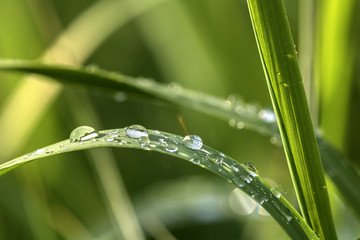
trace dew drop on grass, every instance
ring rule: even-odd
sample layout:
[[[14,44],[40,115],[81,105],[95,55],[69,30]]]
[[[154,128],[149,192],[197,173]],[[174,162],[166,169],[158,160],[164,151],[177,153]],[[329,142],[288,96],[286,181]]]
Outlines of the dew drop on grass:
[[[242,178],[234,177],[236,178],[232,179],[233,183],[237,185],[237,186],[241,188],[242,187],[244,187],[245,183],[243,179]]]
[[[126,135],[131,138],[135,138],[138,139],[142,137],[148,137],[148,133],[145,127],[141,125],[132,125],[126,128]]]
[[[167,139],[167,146],[164,147],[164,149],[168,152],[176,152],[178,149],[177,143],[174,141],[170,139]]]
[[[270,123],[275,122],[276,118],[274,113],[271,110],[267,109],[264,109],[260,110],[258,115],[259,115],[260,118],[266,122]]]
[[[196,159],[193,158],[189,160],[191,161],[190,162],[197,165],[200,164],[200,159],[198,158],[194,158]]]
[[[281,194],[280,190],[278,188],[274,187],[270,189],[272,193],[276,198],[280,198]]]
[[[222,164],[224,159],[224,155],[222,154],[223,155],[216,153],[210,153],[212,154],[208,155],[208,159],[216,163],[216,164],[220,164],[220,165]]]
[[[70,142],[82,141],[86,141],[93,138],[97,137],[98,135],[95,129],[91,127],[87,126],[81,126],[77,128],[76,128],[71,132],[70,137]]]
[[[239,170],[238,166],[234,165],[231,166],[234,171],[236,172],[240,171]]]
[[[150,143],[150,139],[146,136],[141,136],[139,139],[139,143],[141,146],[145,146],[149,144]]]
[[[255,165],[251,163],[244,163],[243,166],[244,166],[246,171],[251,175],[255,177],[258,176],[258,171]]]
[[[202,148],[203,142],[201,138],[199,136],[195,135],[188,135],[183,138],[183,142],[185,146],[191,149],[198,150]]]

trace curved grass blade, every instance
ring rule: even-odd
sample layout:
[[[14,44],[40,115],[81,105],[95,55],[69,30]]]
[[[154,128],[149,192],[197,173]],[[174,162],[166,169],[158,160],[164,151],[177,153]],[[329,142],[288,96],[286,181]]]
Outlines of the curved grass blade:
[[[83,126],[76,129],[70,134],[70,139],[65,140],[46,147],[42,148],[0,165],[0,175],[37,159],[68,152],[100,147],[110,147],[133,148],[158,152],[186,160],[194,164],[204,168],[226,179],[234,184],[264,207],[287,233],[293,239],[318,239],[317,235],[312,231],[299,214],[285,199],[276,188],[273,188],[258,176],[258,170],[251,164],[240,164],[231,158],[207,146],[202,144],[202,140],[198,137],[193,135],[183,138],[180,136],[155,130],[148,130],[139,125],[134,125],[125,128],[96,131],[92,128]]]
[[[10,71],[20,71],[28,73],[35,73],[54,78],[62,82],[80,83],[86,86],[97,86],[115,89],[128,92],[135,92],[146,95],[150,97],[154,97],[188,108],[228,121],[230,120],[230,125],[239,128],[250,129],[271,137],[277,139],[279,135],[274,113],[269,109],[262,109],[252,104],[248,104],[233,97],[229,97],[227,100],[201,93],[185,89],[175,84],[169,84],[169,85],[158,83],[149,79],[139,78],[134,78],[103,70],[91,68],[86,69],[55,65],[47,65],[30,61],[10,60],[0,60],[0,69]],[[357,215],[360,216],[360,198],[360,193],[357,187],[360,183],[360,176],[353,168],[350,161],[342,156],[340,152],[319,135],[316,140],[318,141],[324,169],[347,201],[348,205],[352,207]]]
[[[247,0],[248,6],[255,36],[266,79],[281,135],[290,171],[302,214],[310,226],[324,239],[337,239],[335,227],[333,221],[328,193],[320,155],[309,111],[293,41],[284,5],[282,0],[275,0],[270,2],[265,0]]]

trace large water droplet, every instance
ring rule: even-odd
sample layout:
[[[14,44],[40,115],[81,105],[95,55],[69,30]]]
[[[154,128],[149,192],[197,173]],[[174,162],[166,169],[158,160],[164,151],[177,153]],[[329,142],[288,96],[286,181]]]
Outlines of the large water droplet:
[[[81,126],[77,128],[76,128],[71,132],[70,137],[70,142],[83,141],[85,141],[98,136],[98,135],[94,128],[87,126]]]
[[[196,150],[198,150],[202,148],[203,142],[201,138],[199,136],[195,135],[188,135],[183,138],[183,143],[184,143],[186,147]]]
[[[258,176],[258,171],[255,165],[251,163],[244,163],[243,165],[249,174],[255,177]]]
[[[141,125],[132,125],[126,128],[126,135],[131,138],[135,138],[138,139],[142,137],[148,137],[148,133],[145,127]]]

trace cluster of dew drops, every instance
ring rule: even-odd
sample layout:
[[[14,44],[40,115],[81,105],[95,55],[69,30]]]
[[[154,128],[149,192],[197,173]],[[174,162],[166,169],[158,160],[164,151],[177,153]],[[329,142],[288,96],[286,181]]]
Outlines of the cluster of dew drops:
[[[205,166],[204,160],[205,161],[219,165],[218,171],[221,172],[224,168],[229,172],[238,172],[241,167],[249,174],[237,174],[232,180],[237,186],[242,187],[246,184],[251,182],[253,178],[258,176],[258,170],[252,163],[244,163],[240,166],[234,161],[227,158],[223,153],[213,152],[208,152],[202,149],[203,147],[203,141],[198,135],[188,135],[180,139],[173,138],[171,139],[163,134],[156,130],[150,132],[142,125],[135,124],[123,129],[115,129],[111,131],[105,136],[101,136],[94,128],[87,126],[82,126],[73,130],[70,135],[70,142],[82,144],[86,141],[96,141],[100,139],[102,141],[110,142],[122,145],[126,144],[131,145],[138,145],[147,150],[158,148],[170,153],[175,153],[179,150],[179,145],[183,144],[187,148],[198,151],[206,156],[205,158],[195,154],[196,158],[191,158],[190,160],[193,164]],[[272,193],[278,198],[280,197],[281,193],[277,190]]]
[[[253,178],[258,176],[258,170],[252,163],[244,163],[240,165],[234,161],[226,157],[223,153],[213,152],[208,152],[203,149],[203,141],[198,135],[188,135],[180,139],[173,138],[171,139],[157,130],[151,131],[151,133],[142,125],[135,124],[123,129],[115,129],[106,134],[97,132],[94,128],[87,126],[81,126],[73,130],[70,135],[70,145],[60,145],[59,148],[68,149],[71,144],[77,144],[81,145],[88,141],[94,142],[99,141],[104,141],[111,143],[122,145],[133,145],[140,146],[146,150],[150,150],[158,148],[167,152],[172,153],[178,152],[179,147],[182,143],[186,148],[199,151],[203,154],[205,153],[206,158],[200,157],[189,159],[193,164],[205,166],[204,160],[212,164],[208,165],[210,169],[213,163],[219,166],[218,171],[220,174],[223,169],[233,173],[233,178],[229,181],[241,188],[253,181]],[[281,194],[280,190],[277,188],[271,188],[271,197],[264,190],[261,196],[267,196],[259,199],[261,189],[259,189],[258,193],[255,193],[251,196],[261,204],[273,197],[280,198]],[[33,157],[42,154],[54,153],[54,149],[46,149],[42,148],[35,151],[25,157]],[[287,221],[291,220],[291,214],[288,209],[284,209],[279,205],[277,205]],[[237,174],[240,168],[244,169],[249,174]]]
[[[203,150],[203,142],[199,136],[195,135],[188,135],[179,140],[169,138],[163,134],[156,130],[150,132],[144,126],[135,124],[123,129],[117,129],[110,131],[110,133],[102,137],[94,128],[86,126],[79,127],[73,130],[70,135],[70,142],[74,143],[79,142],[80,145],[85,141],[96,141],[96,138],[101,137],[102,141],[111,142],[123,145],[124,144],[136,144],[147,150],[158,148],[170,153],[178,153],[179,145],[182,144],[187,148],[198,151]],[[240,166],[234,161],[229,159],[222,153],[203,151],[207,154],[205,160],[209,163],[216,163],[214,164],[222,167],[217,169],[220,173],[222,169],[226,169],[230,172],[239,172],[241,167],[249,174],[234,174],[231,180],[236,185],[241,188],[253,181],[253,178],[258,176],[258,169],[251,163],[244,163]],[[280,198],[281,194],[280,190],[274,186],[271,190],[271,196],[263,190],[265,189],[259,189],[250,196],[255,199],[261,205],[273,197]],[[273,201],[273,203],[283,215],[284,219],[288,222],[290,222],[292,218],[291,212],[287,209]],[[205,166],[204,159],[205,158],[200,157],[196,158],[191,158],[190,160],[193,164]]]
[[[247,104],[240,98],[234,95],[230,95],[223,103],[226,108],[233,111],[238,115],[238,119],[233,118],[229,119],[229,126],[238,129],[243,129],[252,125],[256,125],[256,127],[251,127],[263,134],[271,134],[270,143],[277,145],[281,145],[280,137],[276,123],[276,117],[274,113],[271,109],[267,108],[260,108],[255,104]]]

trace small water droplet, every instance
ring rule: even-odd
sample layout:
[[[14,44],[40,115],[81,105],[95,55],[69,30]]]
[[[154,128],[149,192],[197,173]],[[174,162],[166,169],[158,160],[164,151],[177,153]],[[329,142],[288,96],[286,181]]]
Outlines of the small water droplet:
[[[280,190],[278,188],[274,187],[270,189],[272,193],[276,198],[280,198],[281,194]]]
[[[174,141],[170,139],[167,139],[166,142],[167,142],[167,146],[164,147],[164,149],[168,152],[176,152],[178,149],[177,143]]]
[[[236,172],[240,171],[239,170],[239,167],[234,164],[233,166],[232,164],[232,169]]]
[[[244,182],[249,183],[253,180],[252,178],[248,176],[242,175],[241,178]]]
[[[244,187],[245,182],[244,181],[244,180],[237,177],[234,177],[236,178],[232,178],[234,179],[232,180],[234,184],[235,184],[239,187]]]
[[[208,155],[208,159],[211,161],[216,162],[214,163],[219,164],[221,165],[223,163],[224,157],[217,153],[210,153],[212,154]]]
[[[282,215],[283,217],[287,222],[288,224],[292,219],[292,214],[290,210],[284,206],[283,205],[279,205],[276,201],[273,200],[272,202],[273,204],[279,211]]]
[[[236,125],[236,120],[235,119],[231,119],[229,120],[229,124],[231,127],[235,127]]]
[[[289,88],[289,84],[287,82],[283,81],[284,82],[280,82],[280,83],[282,86],[287,88],[288,86]]]
[[[87,126],[81,126],[76,128],[71,132],[70,137],[70,142],[83,141],[85,141],[98,136],[94,128]],[[89,135],[91,135],[90,137],[89,139]]]
[[[137,139],[143,137],[148,137],[148,133],[145,127],[144,126],[135,124],[136,125],[132,125],[126,128],[126,135],[131,138],[135,138]]]
[[[114,140],[114,138],[107,138],[106,141],[109,142],[113,142]]]
[[[139,143],[141,146],[145,146],[149,144],[150,143],[150,139],[146,136],[141,136],[139,139]]]
[[[188,135],[183,138],[183,142],[185,146],[191,149],[198,150],[202,148],[203,142],[201,138],[199,136],[195,135]]]
[[[193,157],[191,160],[190,158],[190,162],[192,162],[192,163],[197,165],[200,164],[200,159],[198,158],[194,159]]]
[[[246,111],[245,110],[244,106],[240,105],[238,105],[235,109],[236,113],[241,114],[242,114]]]
[[[91,65],[86,66],[86,71],[90,73],[93,73],[99,70],[99,67],[98,66],[94,64],[89,64]]]
[[[249,174],[255,177],[258,176],[258,171],[255,165],[251,163],[244,163],[243,165]]]
[[[261,111],[260,109],[258,116],[262,119],[266,122],[272,123],[270,122],[275,122],[276,118],[274,112],[268,109],[262,109]]]
[[[238,129],[243,129],[245,127],[245,123],[240,121],[240,122],[237,123],[236,126]]]
[[[123,92],[117,92],[114,96],[114,100],[117,102],[123,102],[127,100],[127,94]]]

